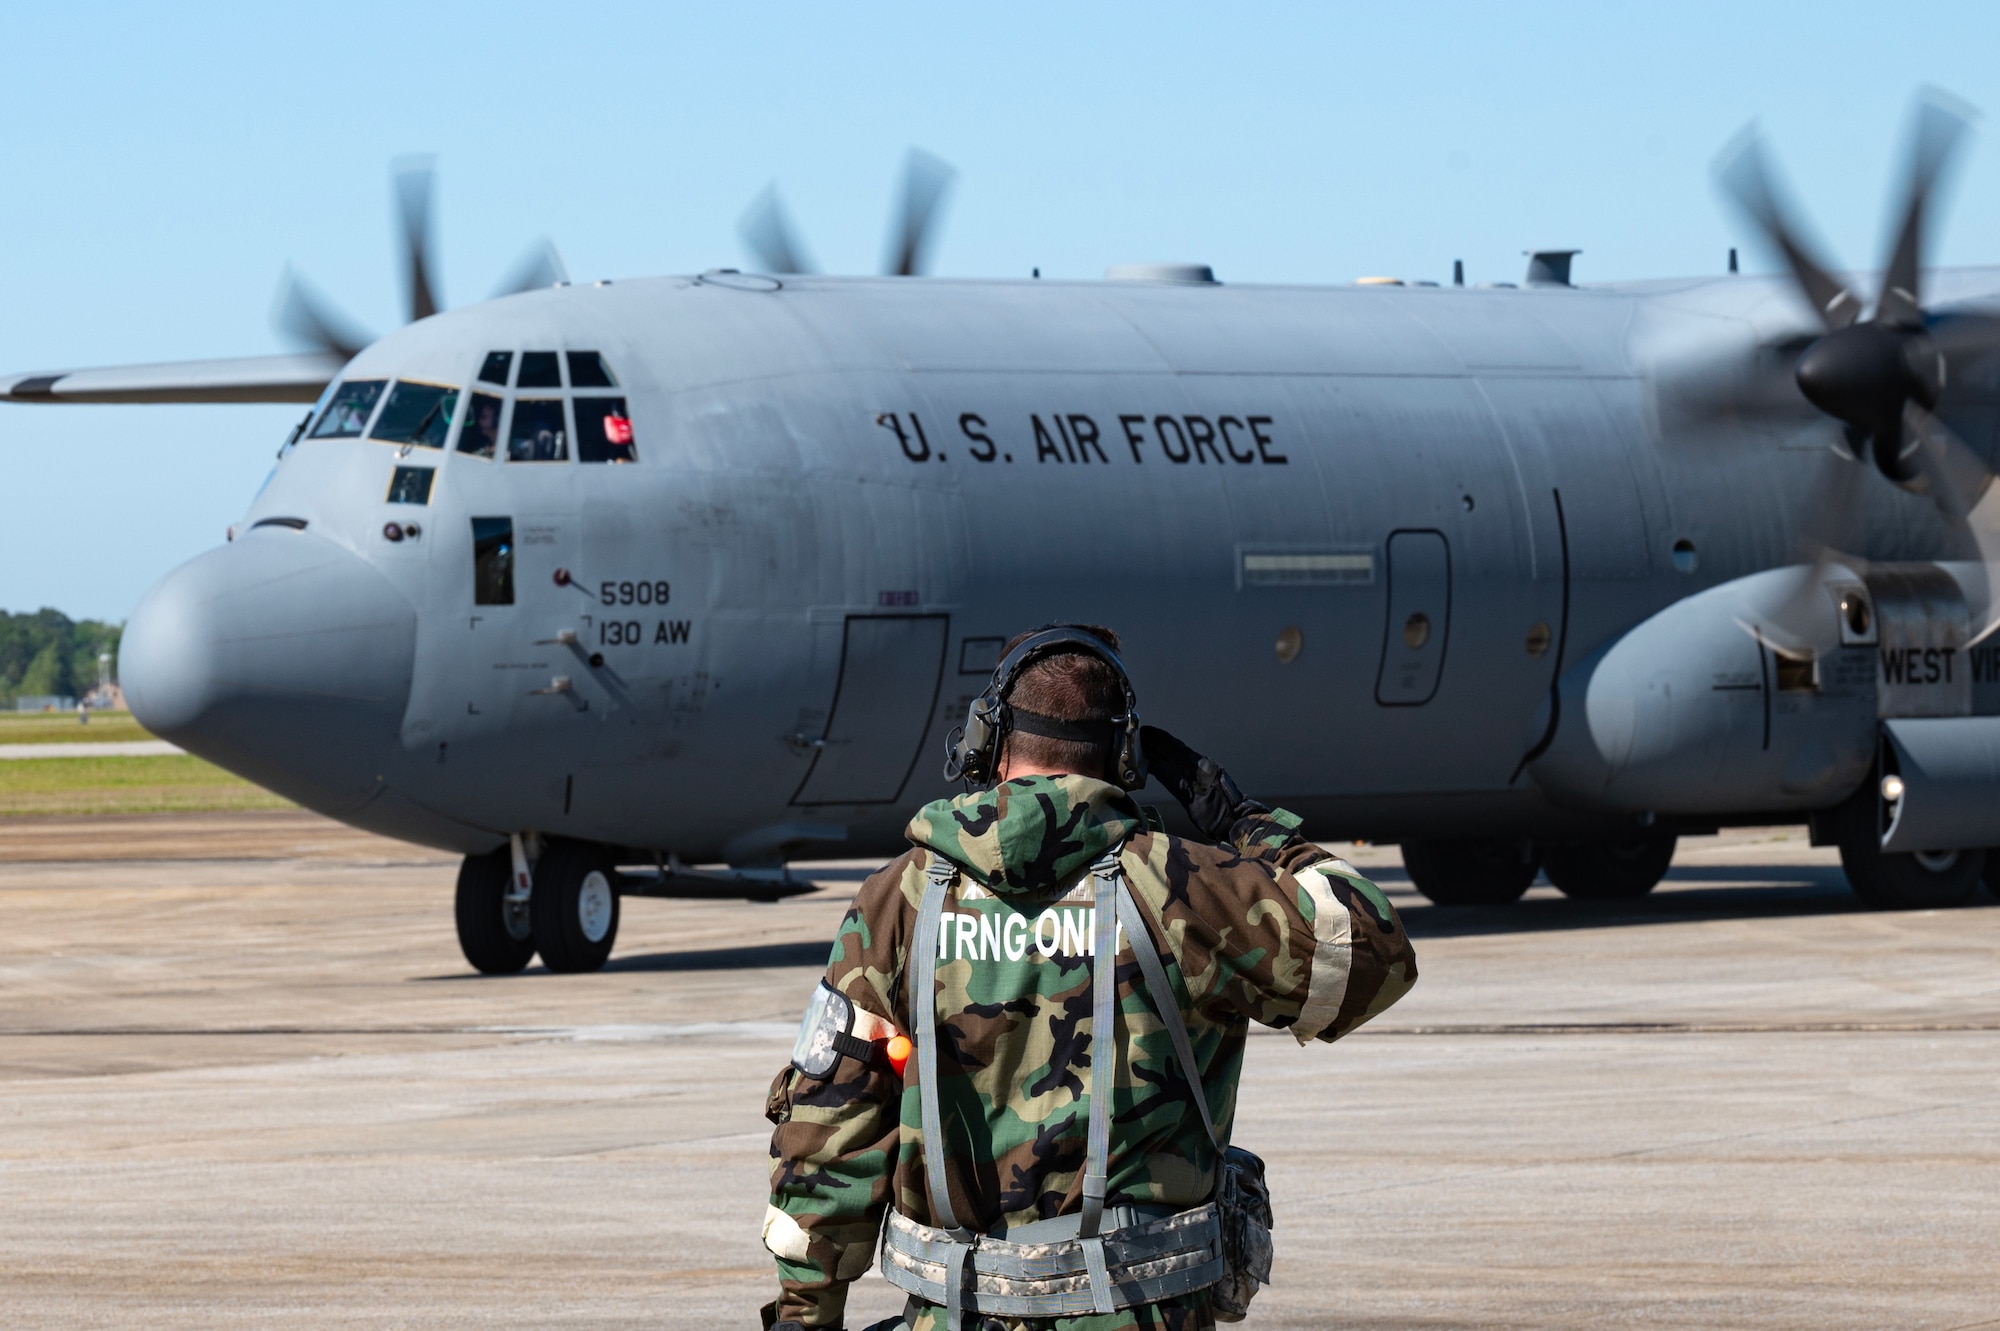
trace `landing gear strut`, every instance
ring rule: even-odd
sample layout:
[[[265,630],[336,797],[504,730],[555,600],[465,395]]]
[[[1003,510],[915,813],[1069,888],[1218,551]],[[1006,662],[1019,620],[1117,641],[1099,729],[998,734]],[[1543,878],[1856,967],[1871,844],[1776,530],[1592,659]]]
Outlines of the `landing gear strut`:
[[[1532,883],[1541,864],[1533,843],[1523,837],[1403,842],[1401,849],[1405,866],[1418,891],[1438,905],[1500,905],[1516,901]]]
[[[536,952],[526,909],[509,899],[513,865],[508,847],[503,846],[496,851],[463,859],[458,876],[455,905],[457,933],[463,955],[476,970],[489,975],[516,974],[526,967]]]

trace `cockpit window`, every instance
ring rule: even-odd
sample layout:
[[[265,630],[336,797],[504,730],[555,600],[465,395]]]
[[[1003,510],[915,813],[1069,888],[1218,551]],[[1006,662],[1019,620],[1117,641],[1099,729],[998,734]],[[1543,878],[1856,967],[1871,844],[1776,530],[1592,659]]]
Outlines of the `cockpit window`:
[[[550,351],[530,351],[522,354],[517,388],[558,388],[562,386],[560,382],[557,353]]]
[[[624,397],[577,396],[574,400],[577,429],[577,449],[580,462],[632,462],[637,460],[633,429]]]
[[[497,351],[487,353],[478,375],[479,381],[504,387],[507,383],[512,360],[512,353],[507,351]]]
[[[571,388],[612,388],[618,385],[599,353],[592,351],[571,351],[566,354]]]
[[[399,381],[394,386],[369,436],[373,439],[393,443],[407,443],[429,448],[441,448],[449,431],[459,394],[456,387]]]
[[[494,458],[500,432],[501,398],[476,392],[471,394],[468,412],[457,445],[457,451],[490,459]]]
[[[517,399],[514,404],[507,456],[511,462],[539,462],[568,460],[568,449],[564,405],[561,399]],[[523,374],[527,368],[524,357]]]
[[[429,467],[399,467],[394,468],[386,497],[388,503],[428,505],[436,470]]]
[[[312,431],[311,438],[339,438],[358,437],[362,432],[387,381],[382,380],[351,381],[339,386]]]

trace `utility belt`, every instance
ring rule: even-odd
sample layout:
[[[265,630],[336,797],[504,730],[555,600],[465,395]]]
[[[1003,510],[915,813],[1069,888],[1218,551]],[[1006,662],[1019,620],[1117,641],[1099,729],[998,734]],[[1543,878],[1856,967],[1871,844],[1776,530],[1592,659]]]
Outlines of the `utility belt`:
[[[1219,1320],[1239,1321],[1258,1285],[1270,1282],[1270,1210],[1261,1159],[1227,1144],[1215,1130],[1187,1032],[1164,966],[1127,885],[1115,846],[1093,865],[1096,910],[1092,971],[1092,1049],[1085,1167],[1079,1212],[984,1235],[958,1225],[945,1183],[943,1117],[940,1106],[935,973],[944,898],[958,871],[948,860],[932,854],[909,957],[924,1161],[933,1227],[891,1210],[884,1232],[883,1273],[889,1281],[925,1302],[946,1308],[946,1325],[956,1331],[963,1310],[1002,1316],[1052,1317],[1111,1312],[1213,1287],[1212,1308]],[[1107,1206],[1110,1101],[1120,1047],[1116,1031],[1116,953],[1121,924],[1168,1034],[1215,1154],[1216,1188],[1209,1202],[1184,1210],[1149,1205]]]
[[[947,1306],[955,1286],[961,1310],[997,1316],[1048,1318],[1089,1314],[1099,1307],[1093,1292],[1089,1242],[1097,1245],[1105,1281],[1118,1308],[1155,1303],[1213,1285],[1223,1276],[1221,1229],[1214,1202],[1178,1212],[1162,1207],[1106,1207],[1102,1220],[1112,1226],[1089,1240],[1079,1237],[1081,1215],[1072,1214],[1013,1228],[1002,1235],[980,1235],[964,1242],[951,1231],[919,1223],[893,1211],[887,1219],[882,1272],[889,1282],[928,1303]]]

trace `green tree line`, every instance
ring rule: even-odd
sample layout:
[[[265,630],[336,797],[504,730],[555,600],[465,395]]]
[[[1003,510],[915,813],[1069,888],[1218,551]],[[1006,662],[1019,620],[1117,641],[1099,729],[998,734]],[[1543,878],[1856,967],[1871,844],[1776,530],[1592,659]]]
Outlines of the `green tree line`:
[[[73,621],[55,609],[45,608],[35,612],[16,614],[0,611],[0,708],[12,709],[19,696],[57,695],[81,698],[97,685],[99,653],[112,652],[114,662],[123,626],[90,620]]]

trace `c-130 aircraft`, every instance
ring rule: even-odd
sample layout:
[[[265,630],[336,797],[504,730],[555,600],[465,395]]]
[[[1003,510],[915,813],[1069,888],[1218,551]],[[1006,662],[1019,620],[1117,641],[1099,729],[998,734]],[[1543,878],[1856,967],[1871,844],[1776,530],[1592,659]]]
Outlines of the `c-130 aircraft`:
[[[1300,813],[1317,837],[1399,842],[1415,886],[1436,903],[1505,904],[1543,872],[1572,897],[1642,895],[1662,877],[1678,837],[1733,824],[1807,822],[1871,907],[1951,906],[1999,871],[2000,689],[1991,532],[2000,270],[1922,271],[1927,206],[1968,114],[1939,93],[1921,99],[1903,222],[1872,302],[1811,256],[1750,136],[1721,170],[1724,186],[1786,261],[1786,274],[1574,286],[1568,251],[1536,253],[1523,286],[1235,286],[1192,264],[1114,267],[1102,283],[916,278],[945,175],[915,157],[887,278],[810,276],[771,196],[746,232],[770,269],[553,286],[434,314],[420,194],[405,193],[414,322],[363,347],[324,332],[318,354],[0,379],[10,401],[314,401],[228,543],[168,573],[134,611],[120,668],[132,710],[150,730],[313,809],[366,829],[462,853],[456,926],[467,961],[483,972],[595,970],[611,953],[622,895],[793,890],[781,866],[799,853],[891,854],[913,802],[947,792],[936,760],[1012,632],[1053,620],[1110,623],[1124,636],[1143,708],[1226,758],[1246,788]]]

